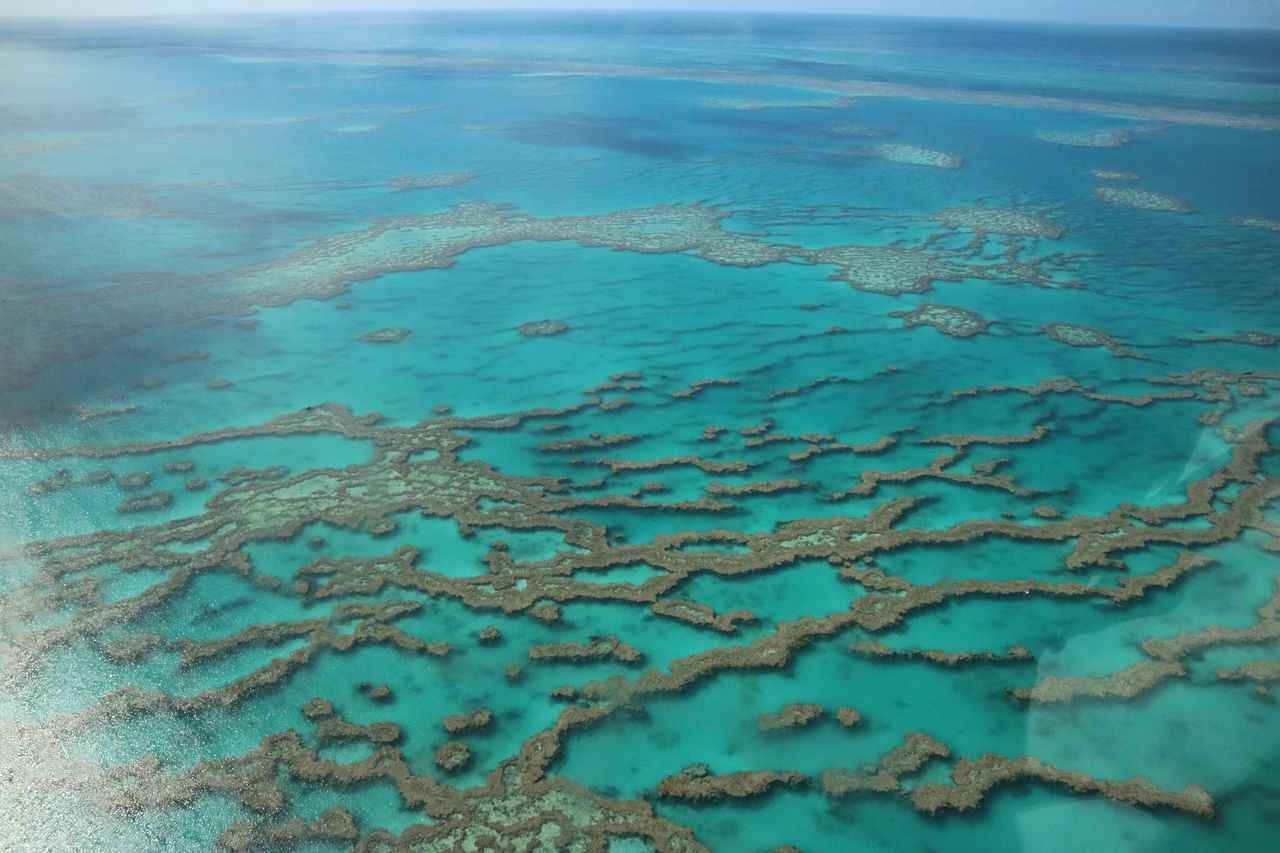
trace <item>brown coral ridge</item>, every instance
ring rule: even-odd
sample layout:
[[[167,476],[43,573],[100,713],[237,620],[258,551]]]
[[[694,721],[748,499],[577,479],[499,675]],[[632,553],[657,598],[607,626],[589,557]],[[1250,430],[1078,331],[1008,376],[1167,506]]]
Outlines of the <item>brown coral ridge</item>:
[[[703,487],[707,494],[715,496],[733,496],[766,495],[781,492],[801,490],[810,488],[811,484],[792,478],[764,481],[733,485],[714,481]]]
[[[895,649],[875,641],[868,640],[855,643],[849,646],[850,651],[865,657],[901,659],[917,659],[952,667],[974,663],[1022,663],[1034,661],[1034,657],[1030,651],[1021,645],[1010,646],[1004,654],[986,650],[978,652],[948,652],[938,649]]]
[[[859,380],[847,377],[831,375],[819,377],[801,386],[795,386],[775,390],[767,397],[770,401],[798,395],[826,385],[837,384],[857,384]]]
[[[1031,781],[1065,787],[1078,794],[1097,795],[1139,807],[1178,810],[1206,819],[1214,817],[1215,805],[1212,796],[1200,786],[1189,785],[1179,792],[1162,788],[1140,776],[1124,782],[1097,779],[1082,773],[1062,770],[1027,756],[1011,758],[989,752],[976,761],[958,759],[952,767],[950,784],[922,783],[904,791],[901,779],[917,772],[932,760],[950,758],[948,747],[924,733],[911,733],[876,765],[857,771],[838,769],[826,770],[821,776],[822,788],[827,795],[838,798],[861,793],[896,794],[907,797],[917,811],[931,815],[951,811],[971,810],[982,805],[993,789],[1003,785]]]
[[[652,605],[651,610],[656,614],[680,620],[692,625],[711,628],[726,633],[732,633],[737,630],[739,624],[758,621],[758,617],[749,610],[739,610],[726,613],[717,613],[712,607],[686,599],[662,599]]]
[[[719,378],[715,379],[706,379],[694,381],[687,389],[680,390],[672,393],[670,397],[678,399],[684,399],[693,398],[709,388],[719,386],[730,386],[739,384],[738,380],[730,378]]]
[[[794,703],[785,706],[779,711],[775,713],[768,713],[760,715],[757,722],[758,729],[762,732],[772,732],[786,729],[803,728],[825,715],[825,710],[821,705],[810,703]]]
[[[442,722],[445,731],[451,734],[455,734],[463,732],[487,729],[492,725],[494,718],[492,711],[487,708],[479,708],[460,714],[446,716]]]
[[[471,753],[467,743],[460,741],[450,741],[439,747],[434,756],[434,763],[441,768],[449,772],[459,770],[469,764],[471,759]]]
[[[598,459],[596,464],[607,467],[614,473],[629,471],[645,471],[669,467],[686,466],[697,468],[706,473],[720,474],[729,473],[744,473],[753,466],[745,461],[722,462],[691,455],[676,457],[666,457],[654,460],[632,460],[609,458]]]
[[[1277,581],[1277,593],[1257,610],[1258,619],[1252,625],[1242,628],[1226,628],[1214,625],[1197,631],[1184,632],[1167,639],[1151,638],[1142,643],[1141,650],[1150,659],[1140,661],[1125,669],[1103,675],[1061,677],[1049,675],[1031,688],[1010,690],[1011,695],[1022,701],[1041,703],[1056,703],[1072,701],[1081,697],[1100,699],[1127,699],[1149,692],[1170,679],[1185,677],[1188,673],[1186,659],[1206,648],[1223,645],[1234,646],[1271,643],[1280,640],[1280,581]]]
[[[1206,819],[1214,817],[1215,805],[1212,796],[1200,786],[1189,785],[1179,792],[1162,788],[1141,776],[1122,782],[1096,779],[1082,773],[1062,770],[1027,756],[1008,758],[995,754],[986,754],[976,761],[961,759],[952,767],[952,784],[926,783],[912,789],[909,796],[915,808],[923,813],[935,814],[941,811],[964,811],[980,806],[993,788],[1021,781],[1035,781],[1069,788],[1075,794],[1100,795],[1112,800],[1149,809],[1155,808],[1182,811]]]
[[[901,777],[915,773],[936,757],[944,759],[950,756],[950,749],[925,733],[909,733],[901,744],[882,757],[878,765],[855,771],[832,769],[823,772],[820,777],[823,790],[828,796],[839,798],[857,792],[893,793],[901,789]]]
[[[706,764],[698,764],[685,769],[681,773],[664,778],[657,786],[657,796],[666,799],[677,799],[697,802],[725,798],[742,799],[760,796],[777,787],[796,787],[806,784],[809,780],[804,774],[793,771],[748,771],[719,775],[712,773]]]
[[[901,579],[896,579],[894,594],[872,594],[856,599],[849,610],[820,618],[806,617],[797,621],[780,623],[774,633],[745,646],[711,650],[671,662],[669,674],[650,669],[633,682],[617,677],[585,685],[580,692],[587,698],[623,704],[648,694],[678,692],[721,671],[786,667],[795,653],[817,639],[829,636],[855,625],[869,631],[883,630],[898,623],[914,610],[936,606],[950,599],[971,595],[998,596],[1020,596],[1032,593],[1073,597],[1104,597],[1121,604],[1139,596],[1150,586],[1167,585],[1176,574],[1184,573],[1208,562],[1192,556],[1178,564],[1145,576],[1134,577],[1130,586],[1097,589],[1087,584],[1034,581],[960,581],[914,587]],[[851,576],[862,577],[862,572],[854,570]]]
[[[1017,434],[942,434],[921,439],[920,443],[925,445],[938,444],[950,446],[957,450],[961,450],[976,444],[995,446],[1004,446],[1036,443],[1048,436],[1051,428],[1043,423],[1038,423],[1029,432]]]
[[[639,439],[638,435],[625,433],[621,434],[605,435],[598,433],[593,433],[588,438],[560,440],[544,443],[538,446],[539,451],[556,453],[565,452],[577,452],[631,443]]]
[[[358,687],[359,692],[366,696],[370,701],[382,703],[388,702],[394,699],[394,693],[388,684],[374,684],[370,682],[362,682]]]
[[[994,473],[994,469],[1008,460],[1002,459],[972,465],[970,474],[949,470],[966,457],[965,445],[961,445],[955,452],[938,455],[927,465],[901,470],[869,470],[861,473],[859,483],[845,490],[832,493],[832,500],[842,501],[852,497],[865,497],[873,494],[882,483],[904,483],[922,479],[936,479],[970,486],[999,489],[1019,497],[1030,498],[1042,494],[1040,491],[1018,485],[1012,476]]]
[[[619,640],[615,634],[601,637],[596,637],[584,643],[572,642],[551,644],[532,647],[528,652],[529,659],[535,661],[564,661],[573,662],[612,659],[622,663],[640,663],[643,659],[642,653],[634,647]]]
[[[803,450],[788,453],[788,460],[794,463],[804,462],[812,457],[831,453],[846,452],[858,455],[873,455],[882,453],[898,444],[898,437],[893,434],[882,437],[873,442],[858,444],[850,444],[838,441],[831,437],[806,434],[797,437],[806,444]],[[901,434],[912,430],[908,429],[900,431]]]
[[[1280,681],[1280,660],[1258,660],[1248,662],[1237,667],[1220,669],[1216,672],[1216,677],[1223,681],[1239,681],[1244,680],[1253,681],[1260,696],[1269,696],[1267,682]]]
[[[1102,393],[1087,387],[1067,376],[1042,380],[1035,385],[998,385],[981,388],[964,389],[952,392],[953,399],[987,394],[1020,393],[1035,397],[1051,394],[1073,394],[1102,403],[1119,403],[1141,408],[1158,401],[1184,400],[1193,399],[1198,396],[1195,391],[1187,390],[1160,392],[1147,392],[1138,396]],[[1173,384],[1200,384],[1177,382]]]
[[[844,727],[853,727],[858,725],[862,722],[863,718],[861,714],[857,709],[847,706],[843,706],[837,709],[836,714],[837,721]]]

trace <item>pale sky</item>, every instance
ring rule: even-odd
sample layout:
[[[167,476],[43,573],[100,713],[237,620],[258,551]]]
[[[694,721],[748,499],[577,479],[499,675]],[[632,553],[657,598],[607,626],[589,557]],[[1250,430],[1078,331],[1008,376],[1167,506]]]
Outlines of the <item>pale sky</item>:
[[[148,0],[0,0],[0,15],[59,15],[217,14],[222,13],[368,11],[376,10],[511,9],[667,10],[741,12],[801,12],[1000,19],[1108,24],[1154,24],[1178,26],[1280,28],[1280,0],[365,0]]]

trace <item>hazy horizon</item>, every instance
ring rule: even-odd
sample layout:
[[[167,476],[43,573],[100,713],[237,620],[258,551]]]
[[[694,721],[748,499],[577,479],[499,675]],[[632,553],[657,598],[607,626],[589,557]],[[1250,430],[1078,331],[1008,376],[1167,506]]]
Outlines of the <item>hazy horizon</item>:
[[[1128,0],[1120,10],[1114,0],[1046,0],[1031,7],[1015,0],[965,0],[946,4],[933,0],[860,0],[853,2],[834,0],[800,0],[791,4],[773,0],[693,0],[675,8],[671,0],[631,0],[622,4],[603,0],[475,0],[463,7],[455,0],[384,0],[372,8],[354,8],[353,0],[201,0],[183,3],[179,9],[162,0],[13,0],[0,17],[89,17],[357,13],[429,11],[454,12],[704,12],[734,14],[825,14],[1125,26],[1133,25],[1212,28],[1280,29],[1280,0]]]

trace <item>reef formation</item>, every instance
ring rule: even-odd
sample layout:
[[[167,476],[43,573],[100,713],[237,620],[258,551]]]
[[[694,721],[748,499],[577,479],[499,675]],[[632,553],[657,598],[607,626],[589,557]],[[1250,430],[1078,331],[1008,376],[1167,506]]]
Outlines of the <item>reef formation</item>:
[[[1119,608],[1152,596],[1213,564],[1193,550],[1253,530],[1280,535],[1262,511],[1280,492],[1280,483],[1259,473],[1273,421],[1254,421],[1240,430],[1230,457],[1218,469],[1188,484],[1184,501],[1158,506],[1122,505],[1103,515],[1036,513],[1036,522],[974,518],[941,530],[911,525],[920,498],[874,498],[879,484],[920,478],[993,486],[1027,497],[1036,492],[980,463],[967,474],[954,469],[974,449],[1032,447],[1055,434],[1042,423],[1023,435],[943,434],[913,440],[952,450],[921,469],[867,471],[850,495],[872,502],[859,515],[791,520],[765,532],[689,531],[633,543],[614,543],[604,527],[574,515],[606,506],[669,513],[723,513],[738,499],[763,499],[794,484],[761,482],[707,489],[710,498],[653,500],[622,492],[596,494],[567,479],[513,476],[464,454],[474,436],[596,417],[629,418],[608,404],[625,384],[644,386],[633,372],[574,406],[471,418],[443,415],[400,427],[329,404],[267,422],[158,442],[0,451],[8,460],[133,460],[258,437],[332,434],[367,444],[372,454],[364,464],[295,472],[235,472],[195,516],[24,546],[23,558],[40,562],[33,578],[4,598],[10,620],[28,623],[2,676],[9,690],[38,676],[58,650],[99,637],[120,667],[176,651],[181,671],[197,671],[250,649],[290,646],[292,650],[239,677],[186,696],[122,685],[82,711],[44,722],[4,724],[25,745],[27,771],[93,798],[110,811],[165,808],[215,793],[239,800],[263,821],[228,825],[222,840],[234,850],[264,838],[341,837],[370,849],[442,838],[523,838],[537,826],[555,825],[560,838],[600,839],[613,832],[647,838],[660,850],[700,849],[688,832],[658,817],[643,802],[606,800],[547,773],[568,741],[607,718],[621,719],[653,698],[687,691],[724,673],[788,667],[818,640],[850,632],[881,633],[935,607],[966,598],[1041,597],[1101,601]],[[643,650],[610,635],[517,648],[530,665],[612,662],[631,671],[554,690],[568,705],[492,769],[483,788],[456,788],[406,763],[395,723],[355,725],[335,715],[342,697],[318,697],[303,709],[321,741],[366,740],[375,757],[347,764],[321,758],[293,730],[271,735],[245,756],[206,761],[175,773],[151,757],[108,770],[66,772],[65,744],[104,726],[155,715],[220,713],[277,690],[330,655],[376,645],[427,658],[451,656],[453,643],[397,627],[436,600],[453,600],[473,611],[555,622],[573,601],[615,602],[721,635],[758,622],[764,629],[744,645],[717,647],[651,667]],[[954,762],[951,783],[902,787],[900,779],[950,751],[926,735],[914,733],[877,768],[822,773],[821,789],[838,798],[862,791],[901,795],[928,815],[978,808],[994,789],[1017,780],[1207,817],[1214,812],[1212,795],[1194,785],[1177,792],[1145,781],[1099,779],[1023,757],[988,756]],[[407,543],[379,556],[318,557],[281,579],[248,555],[253,543],[293,540],[318,521],[335,528],[375,532],[406,512],[453,520],[466,537],[485,530],[553,531],[572,547],[548,559],[519,562],[497,541],[486,556],[487,571],[471,578],[438,571]],[[1121,573],[1114,584],[1096,585],[1074,578],[960,579],[919,583],[876,567],[877,561],[914,548],[991,539],[1067,544],[1066,572],[1121,567],[1126,555],[1159,545],[1182,549],[1177,561],[1149,573]],[[1030,704],[1130,698],[1187,673],[1186,658],[1207,646],[1254,644],[1278,638],[1275,598],[1247,628],[1210,628],[1143,644],[1150,661],[1112,675],[1048,679],[1010,692]],[[806,560],[824,561],[852,588],[843,606],[792,621],[769,621],[752,612],[721,613],[677,593],[698,574],[735,577],[779,570]],[[248,626],[214,641],[129,632],[211,574],[225,574],[318,611],[306,619]],[[437,818],[396,840],[379,833],[362,837],[358,818],[336,811],[310,823],[291,812],[277,781],[277,768],[313,786],[390,779],[406,804]],[[692,800],[762,796],[778,787],[809,785],[809,775],[789,770],[716,775],[698,766],[661,782],[657,796]],[[1280,384],[1280,373],[1206,373],[1159,378],[1155,400],[1201,400],[1229,408],[1249,384]],[[1031,661],[1029,651],[898,651],[867,639],[852,646],[858,655],[955,667]],[[750,465],[690,457],[636,461],[599,459],[612,474],[677,466],[709,476],[750,472]],[[822,724],[828,713],[819,703],[796,702],[760,717],[759,730],[772,737]],[[162,572],[154,585],[120,601],[101,596],[99,571]],[[496,716],[486,707],[444,716],[441,727],[451,738],[491,736]],[[449,778],[476,760],[467,740],[441,740],[432,760]],[[634,564],[657,570],[643,583],[599,583],[586,575]],[[575,452],[603,452],[636,434],[610,434],[573,446]],[[1262,663],[1222,673],[1223,680],[1273,680]],[[768,420],[738,430],[743,443],[778,435]],[[364,686],[369,699],[389,700],[399,692],[394,685]],[[863,722],[858,710],[843,706],[833,716],[846,728]],[[728,550],[687,550],[698,543],[732,544]],[[479,640],[510,642],[490,625]],[[1056,393],[1083,393],[1079,384],[1057,383]],[[1119,407],[1136,405],[1130,398],[1099,398]],[[820,448],[830,437],[808,436],[804,441]],[[676,393],[664,406],[689,405]],[[151,510],[168,504],[142,495]],[[1072,341],[1085,332],[1054,330]]]

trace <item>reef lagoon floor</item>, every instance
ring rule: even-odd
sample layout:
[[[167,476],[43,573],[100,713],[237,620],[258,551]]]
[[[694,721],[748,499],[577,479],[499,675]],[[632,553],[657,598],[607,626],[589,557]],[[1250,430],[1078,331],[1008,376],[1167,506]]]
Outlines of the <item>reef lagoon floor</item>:
[[[1265,851],[1280,837],[1280,429],[1280,36],[1274,33],[1126,30],[822,17],[390,15],[0,22],[0,848],[11,851],[369,850],[848,851]]]

